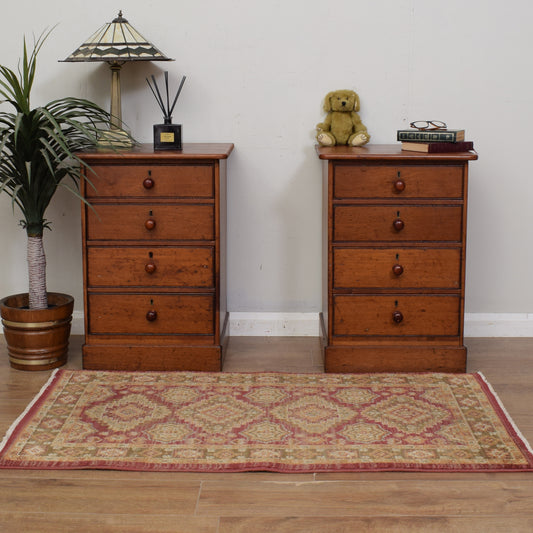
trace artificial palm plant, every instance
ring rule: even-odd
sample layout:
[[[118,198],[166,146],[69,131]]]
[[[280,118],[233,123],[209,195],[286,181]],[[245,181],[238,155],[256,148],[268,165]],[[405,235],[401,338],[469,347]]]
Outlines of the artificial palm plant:
[[[30,103],[30,96],[35,77],[37,56],[50,32],[34,40],[33,50],[29,53],[24,38],[22,59],[19,63],[17,74],[6,66],[0,66],[0,94],[3,98],[2,104],[12,104],[12,112],[0,111],[0,192],[5,192],[11,197],[13,209],[18,206],[22,214],[21,224],[26,231],[29,286],[29,309],[45,309],[48,305],[46,283],[46,264],[43,243],[43,231],[51,226],[45,217],[45,212],[58,187],[62,185],[81,198],[78,190],[84,163],[76,156],[76,152],[96,145],[101,134],[109,128],[110,114],[93,103],[84,99],[65,97],[32,109]]]

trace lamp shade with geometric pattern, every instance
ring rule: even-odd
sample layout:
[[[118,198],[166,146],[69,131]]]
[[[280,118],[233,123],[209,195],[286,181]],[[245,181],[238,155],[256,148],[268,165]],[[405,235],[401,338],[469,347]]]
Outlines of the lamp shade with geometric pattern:
[[[122,126],[120,88],[120,68],[127,61],[172,61],[128,23],[120,11],[117,17],[110,22],[105,24],[92,35],[63,61],[68,62],[106,62],[110,64],[112,75],[111,104],[111,129],[120,130]]]

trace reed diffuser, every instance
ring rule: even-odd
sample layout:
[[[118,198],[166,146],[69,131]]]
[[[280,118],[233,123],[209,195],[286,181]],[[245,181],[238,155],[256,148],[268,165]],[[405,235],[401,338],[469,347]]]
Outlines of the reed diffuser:
[[[182,150],[182,128],[181,124],[172,124],[172,114],[184,84],[186,78],[184,75],[182,78],[172,104],[170,106],[169,79],[167,70],[164,74],[165,82],[166,99],[164,99],[159,89],[154,76],[151,76],[152,84],[148,78],[145,78],[164,116],[164,124],[157,124],[153,126],[154,138],[154,150]]]

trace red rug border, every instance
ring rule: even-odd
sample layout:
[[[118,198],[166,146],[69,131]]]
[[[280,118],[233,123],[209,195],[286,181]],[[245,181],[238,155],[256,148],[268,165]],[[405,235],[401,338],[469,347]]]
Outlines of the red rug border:
[[[55,369],[50,377],[23,412],[11,425],[0,444],[0,469],[33,470],[105,470],[147,472],[204,473],[228,473],[261,472],[298,474],[309,473],[408,472],[465,473],[490,473],[533,472],[533,450],[513,421],[492,386],[481,372],[466,373],[474,377],[482,389],[501,422],[528,463],[528,466],[492,465],[421,465],[416,463],[399,465],[392,463],[368,463],[355,466],[330,464],[324,465],[303,465],[281,466],[275,463],[233,464],[226,466],[174,464],[164,465],[147,462],[123,462],[119,465],[104,461],[82,461],[76,464],[69,464],[30,462],[20,465],[10,460],[6,461],[1,458],[4,449],[8,448],[24,427],[25,420],[31,417],[47,399],[56,382],[66,373],[107,373],[128,374],[133,373],[128,371],[109,371],[66,369]],[[265,374],[284,375],[288,372],[228,372],[227,374]],[[446,374],[435,372],[423,372],[418,375],[439,374]],[[167,371],[149,371],[143,373],[172,373]],[[301,375],[315,375],[318,373],[297,373]],[[201,373],[219,375],[214,372]]]

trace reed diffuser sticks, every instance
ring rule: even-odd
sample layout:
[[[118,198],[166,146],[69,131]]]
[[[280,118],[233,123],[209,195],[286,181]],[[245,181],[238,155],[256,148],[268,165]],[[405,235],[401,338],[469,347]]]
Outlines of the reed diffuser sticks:
[[[181,124],[172,124],[172,115],[186,79],[186,76],[182,76],[179,86],[171,105],[170,100],[169,81],[168,70],[164,74],[165,86],[165,98],[163,97],[153,74],[151,77],[152,82],[146,77],[148,85],[159,107],[163,113],[164,120],[163,124],[154,125],[154,150],[182,150],[181,131]]]
[[[164,124],[172,124],[172,114],[185,82],[186,76],[183,75],[171,107],[169,103],[170,101],[168,70],[164,72],[166,95],[166,107],[165,102],[160,92],[156,81],[154,75],[151,76],[152,80],[152,85],[147,77],[146,80],[164,116]]]

